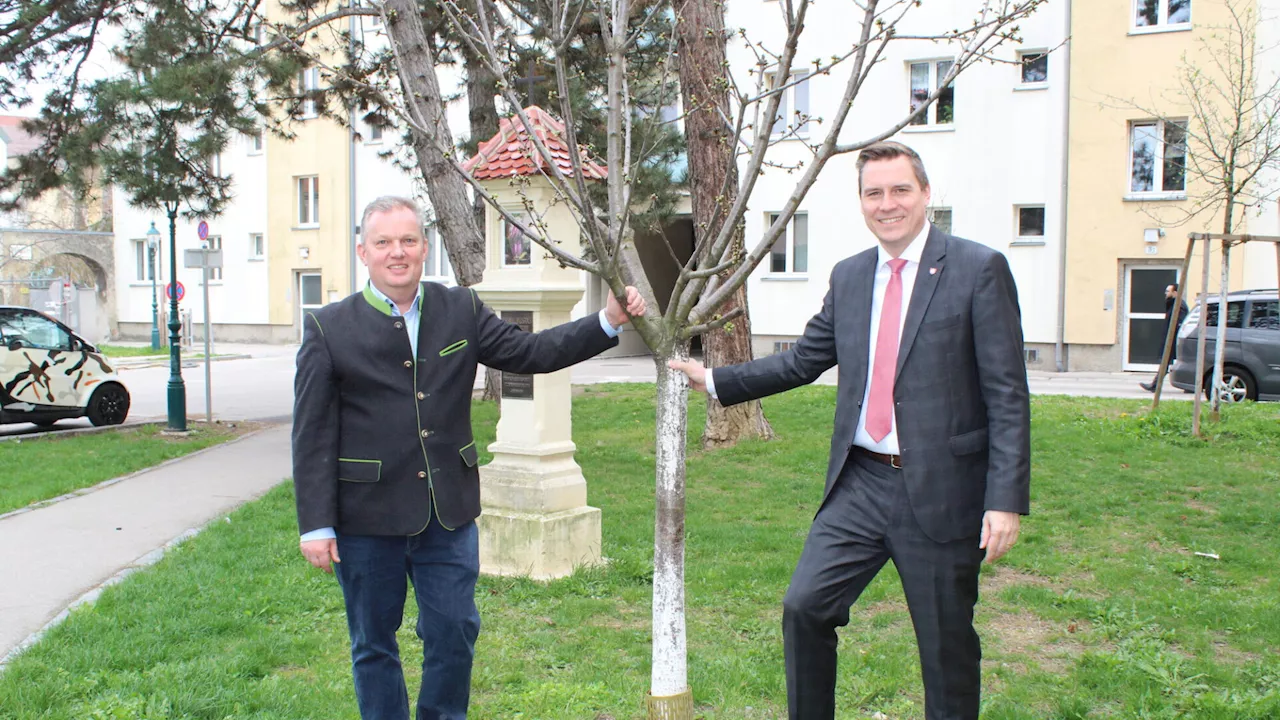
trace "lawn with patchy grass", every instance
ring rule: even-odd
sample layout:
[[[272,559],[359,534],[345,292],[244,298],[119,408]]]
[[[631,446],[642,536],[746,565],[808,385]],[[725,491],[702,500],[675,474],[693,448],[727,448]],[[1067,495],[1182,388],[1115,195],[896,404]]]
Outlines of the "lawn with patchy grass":
[[[151,425],[90,434],[60,435],[53,433],[38,437],[11,439],[0,443],[0,514],[153,466],[167,460],[232,439],[257,426],[241,423],[234,426],[223,424],[193,426],[190,434],[184,437],[162,435],[159,427]]]
[[[159,349],[153,349],[149,346],[130,346],[108,345],[104,344],[95,346],[98,351],[109,357],[148,357],[152,356],[167,357],[168,352],[167,346]]]
[[[984,641],[984,718],[1174,718],[1258,720],[1280,718],[1280,432],[1276,406],[1231,407],[1207,443],[1187,438],[1190,406],[1173,402],[1151,417],[1138,402],[1036,397],[1033,407],[1034,445],[1033,513],[1008,559],[984,570],[977,624]],[[333,578],[313,570],[299,557],[291,491],[283,486],[172,552],[158,566],[108,590],[94,607],[76,612],[0,675],[0,715],[21,720],[87,718],[310,720],[356,718],[341,597]],[[477,591],[483,622],[474,680],[473,719],[614,720],[642,718],[648,681],[653,467],[653,386],[584,388],[574,403],[575,440],[593,504],[603,509],[605,566],[548,584],[484,577]],[[739,720],[786,717],[779,605],[822,489],[835,389],[815,386],[765,401],[780,440],[689,457],[687,567],[690,679],[702,719]],[[895,572],[889,566],[867,590],[842,635],[838,717],[884,716],[893,719],[922,718],[922,692],[911,627]],[[420,650],[411,600],[400,643],[413,689]],[[493,407],[475,407],[480,448],[492,440]],[[690,417],[701,418],[703,405],[695,399]]]

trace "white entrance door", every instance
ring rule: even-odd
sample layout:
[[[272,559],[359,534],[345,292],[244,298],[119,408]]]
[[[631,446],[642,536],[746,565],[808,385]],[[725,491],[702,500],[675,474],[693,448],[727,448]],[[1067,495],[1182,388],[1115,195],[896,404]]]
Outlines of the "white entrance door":
[[[299,331],[299,342],[301,339],[307,312],[315,310],[323,306],[321,274],[317,273],[304,272],[298,274],[299,321],[298,325]]]
[[[1144,266],[1129,266],[1126,271],[1124,334],[1124,370],[1141,371],[1157,371],[1162,356],[1165,337],[1165,288],[1178,281],[1179,268],[1175,266]]]

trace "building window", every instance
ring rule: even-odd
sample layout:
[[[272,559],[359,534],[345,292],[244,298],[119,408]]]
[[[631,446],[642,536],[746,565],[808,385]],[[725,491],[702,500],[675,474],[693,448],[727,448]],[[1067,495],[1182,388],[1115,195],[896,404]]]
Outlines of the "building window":
[[[948,207],[934,207],[928,209],[929,222],[941,231],[948,234],[952,234],[952,209]]]
[[[34,246],[30,244],[15,244],[9,246],[9,255],[12,260],[29,262],[34,260]]]
[[[254,133],[248,136],[249,148],[248,154],[253,155],[257,155],[262,153],[264,148],[264,134],[261,129],[257,129]]]
[[[299,71],[298,82],[300,95],[305,97],[319,89],[319,68],[313,67]],[[315,98],[303,99],[302,106],[302,118],[307,119],[317,117],[317,106]]]
[[[1049,55],[1043,51],[1026,51],[1019,54],[1019,60],[1021,72],[1021,81],[1022,85],[1043,84],[1047,82]]]
[[[1134,122],[1130,124],[1130,193],[1181,193],[1185,191],[1186,166],[1186,120],[1157,120]]]
[[[370,144],[381,143],[383,139],[383,127],[379,124],[367,123],[368,130],[366,142]]]
[[[910,111],[915,112],[924,104],[933,90],[940,87],[942,82],[955,64],[951,59],[934,61],[914,62],[910,64]],[[948,85],[939,92],[936,102],[921,114],[911,119],[911,125],[949,125],[954,123],[954,87]]]
[[[265,256],[265,241],[263,233],[251,233],[249,236],[249,259],[254,260],[262,260]]]
[[[212,177],[222,177],[221,154],[219,153],[215,153],[207,160],[207,172]]]
[[[1042,204],[1033,206],[1016,206],[1017,236],[1019,240],[1039,242],[1043,240],[1045,227],[1045,208]]]
[[[435,227],[427,227],[423,233],[427,243],[426,256],[423,268],[423,279],[438,282],[448,282],[453,280],[453,270],[445,247]]]
[[[785,228],[771,247],[769,268],[771,273],[790,273],[803,274],[807,273],[808,257],[807,213],[796,213],[792,218],[789,228]],[[770,213],[767,217],[768,226],[772,226],[781,216],[777,213]]]
[[[779,103],[778,113],[770,133],[774,136],[792,136],[802,138],[808,137],[810,108],[808,79],[809,73],[805,71],[798,71],[790,75],[792,84],[782,91],[782,97]],[[776,73],[769,77],[775,83],[778,77]]]
[[[210,251],[222,251],[222,240],[221,236],[211,235],[207,239],[207,246]],[[222,267],[212,268],[209,269],[209,277],[210,281],[221,281],[223,277],[223,271]]]
[[[298,225],[302,227],[317,227],[319,223],[318,205],[319,201],[318,190],[318,176],[306,176],[296,178],[297,191]]]
[[[504,241],[503,266],[512,267],[531,266],[531,258],[534,243],[519,227],[504,218],[502,224]],[[527,222],[527,218],[521,213],[512,213],[512,215],[523,222]]]
[[[1191,24],[1191,0],[1135,0],[1134,25],[1139,28],[1184,25]]]
[[[135,257],[135,265],[136,269],[135,278],[137,282],[150,282],[154,280],[155,276],[155,257],[149,257],[150,249],[147,241],[143,239],[141,240],[132,240],[133,244]]]
[[[799,339],[789,341],[774,341],[773,346],[773,353],[776,354],[790,350],[799,342]]]

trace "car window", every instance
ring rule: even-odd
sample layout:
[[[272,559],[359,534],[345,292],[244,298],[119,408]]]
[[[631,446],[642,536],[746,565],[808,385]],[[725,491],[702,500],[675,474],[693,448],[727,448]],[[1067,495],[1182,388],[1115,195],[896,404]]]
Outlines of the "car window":
[[[1229,301],[1226,322],[1228,328],[1241,328],[1244,311],[1244,301]],[[1208,304],[1205,324],[1212,328],[1218,326],[1218,303]]]
[[[7,338],[13,334],[13,320],[16,314],[13,310],[0,309],[0,344],[7,344]]]
[[[71,339],[69,333],[56,323],[46,317],[30,312],[22,312],[16,314],[5,323],[4,334],[6,344],[19,339],[25,347],[49,350],[71,350]]]
[[[1280,301],[1259,301],[1255,300],[1251,304],[1249,327],[1253,329],[1274,330],[1280,330]]]

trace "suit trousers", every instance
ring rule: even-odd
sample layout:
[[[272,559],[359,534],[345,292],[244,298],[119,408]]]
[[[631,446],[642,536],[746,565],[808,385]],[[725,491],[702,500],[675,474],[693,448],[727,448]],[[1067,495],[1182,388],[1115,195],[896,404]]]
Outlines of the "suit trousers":
[[[475,521],[449,531],[433,519],[424,531],[414,536],[368,536],[337,534],[338,550],[341,561],[334,566],[344,595],[350,638],[356,698],[362,720],[409,720],[409,707],[396,633],[402,624],[408,581],[413,583],[418,609],[416,632],[423,643],[422,675],[417,704],[416,720],[464,720],[467,714],[474,649],[481,623],[473,595],[479,570],[478,533]]]
[[[927,720],[977,720],[979,711],[981,648],[972,617],[978,597],[978,574],[985,551],[979,549],[980,527],[972,537],[946,543],[933,542],[920,528],[911,509],[902,471],[867,457],[854,448],[849,455],[835,485],[816,516],[784,600],[783,629],[790,720],[830,720],[834,719],[837,660],[837,628],[849,624],[849,609],[888,560],[892,559],[900,576],[917,639],[924,685]]]

